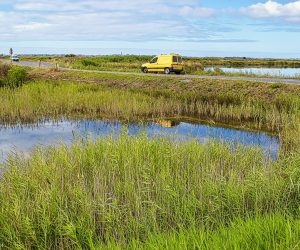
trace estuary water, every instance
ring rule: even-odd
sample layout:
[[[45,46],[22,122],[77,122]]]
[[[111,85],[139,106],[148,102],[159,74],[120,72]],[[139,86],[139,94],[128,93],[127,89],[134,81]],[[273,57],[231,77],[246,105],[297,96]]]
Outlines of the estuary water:
[[[224,72],[227,73],[231,73],[248,74],[252,74],[264,76],[263,75],[269,76],[284,77],[300,77],[300,68],[237,68],[221,67],[217,67],[220,69]],[[208,71],[214,71],[214,67],[206,67],[205,70]]]

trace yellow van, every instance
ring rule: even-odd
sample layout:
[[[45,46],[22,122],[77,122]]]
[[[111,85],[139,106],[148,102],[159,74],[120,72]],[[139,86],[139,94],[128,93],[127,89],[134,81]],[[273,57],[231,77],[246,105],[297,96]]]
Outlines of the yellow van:
[[[170,54],[166,55],[160,55],[153,58],[150,62],[142,65],[141,69],[143,73],[154,72],[163,72],[166,74],[170,74],[171,72],[175,72],[176,74],[180,74],[183,70],[183,65],[182,58],[180,55],[176,54]]]

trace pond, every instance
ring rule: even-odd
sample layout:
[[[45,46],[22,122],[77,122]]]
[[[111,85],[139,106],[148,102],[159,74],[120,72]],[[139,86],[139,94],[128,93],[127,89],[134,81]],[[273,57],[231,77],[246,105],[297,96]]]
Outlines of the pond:
[[[224,72],[227,73],[231,73],[248,74],[272,76],[283,77],[300,77],[300,68],[235,68],[221,67],[217,67],[220,69]],[[205,71],[214,71],[214,67],[207,67],[206,66]]]
[[[116,136],[121,133],[126,129],[129,135],[137,135],[141,133],[145,133],[150,137],[170,136],[174,139],[178,140],[182,140],[196,139],[203,143],[211,139],[231,143],[232,145],[241,144],[248,146],[259,146],[264,150],[267,156],[276,159],[280,147],[278,137],[274,135],[270,135],[263,132],[256,132],[215,126],[211,126],[206,124],[194,124],[183,121],[177,121],[163,120],[155,122],[137,123],[124,123],[119,121],[85,120],[75,121],[64,120],[60,121],[49,121],[34,125],[20,125],[16,126],[0,127],[0,162],[4,161],[10,153],[21,152],[27,154],[37,146],[55,145],[61,142],[70,145],[75,138],[81,137],[86,138],[87,135],[91,135],[93,139],[103,136],[111,135],[112,134]]]

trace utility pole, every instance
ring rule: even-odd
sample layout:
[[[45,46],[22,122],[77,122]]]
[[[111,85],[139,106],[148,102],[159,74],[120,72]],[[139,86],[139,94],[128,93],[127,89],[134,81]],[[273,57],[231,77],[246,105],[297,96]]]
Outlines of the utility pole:
[[[13,49],[11,48],[9,49],[10,59],[10,63],[12,64],[13,63],[12,59],[13,53]]]

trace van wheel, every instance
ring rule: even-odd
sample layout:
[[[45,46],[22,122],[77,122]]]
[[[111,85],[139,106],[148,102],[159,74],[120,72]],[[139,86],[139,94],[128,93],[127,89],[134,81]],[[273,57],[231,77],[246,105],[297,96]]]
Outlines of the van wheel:
[[[165,68],[164,73],[166,74],[170,74],[170,68]]]
[[[143,73],[148,73],[148,68],[146,67],[145,66],[142,70]]]
[[[176,75],[180,75],[181,73],[182,72],[178,71],[174,73],[176,73]]]

